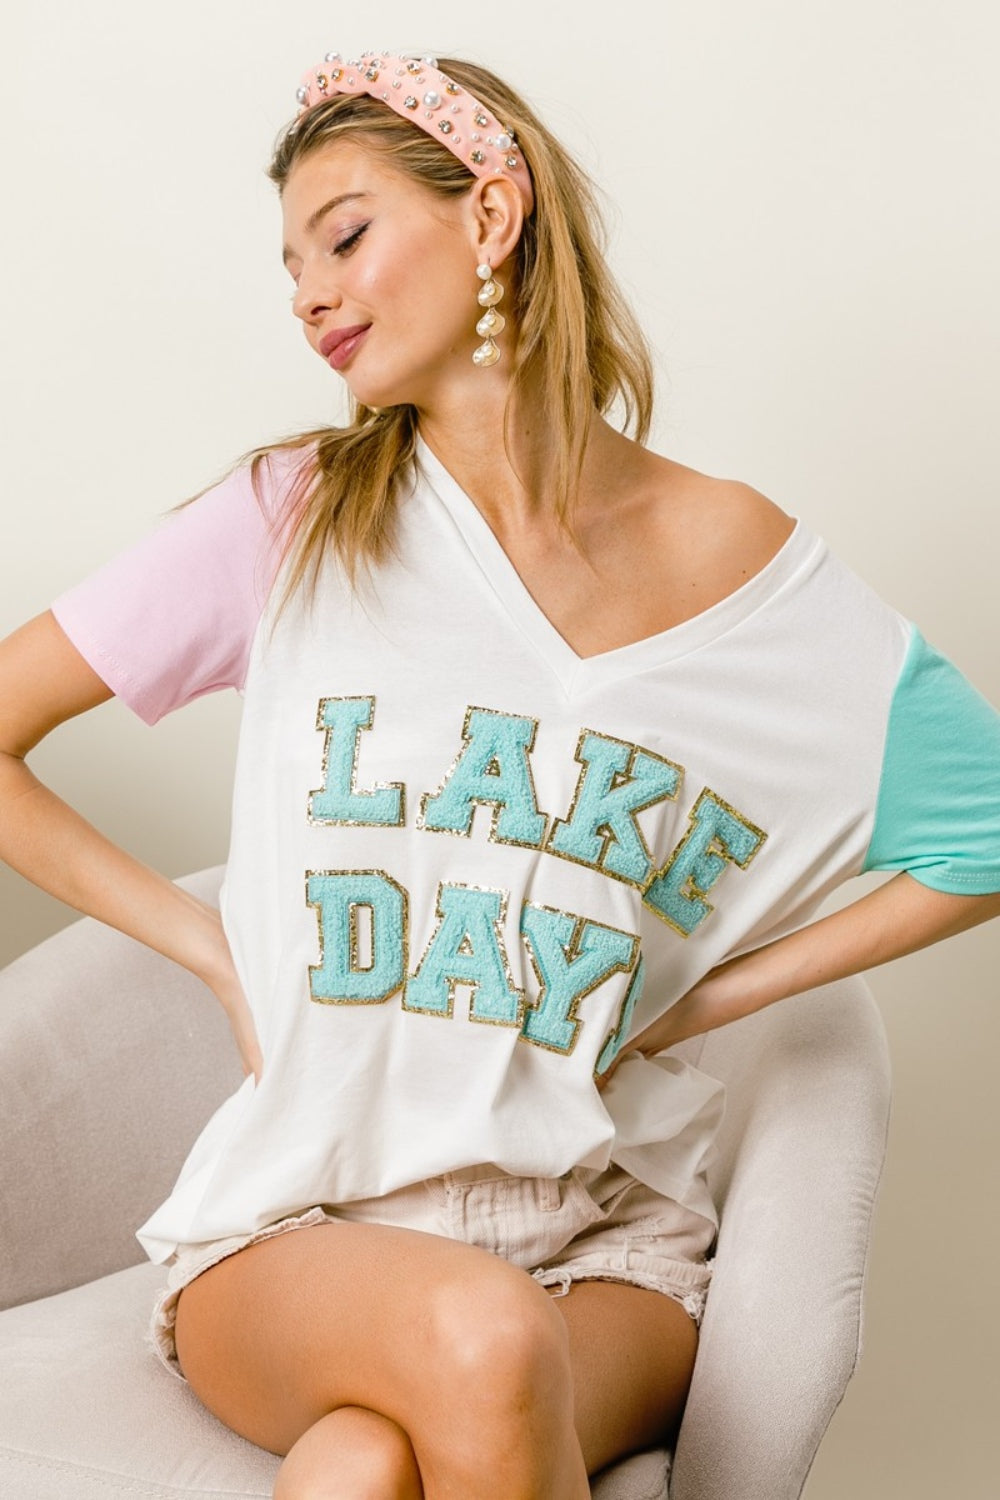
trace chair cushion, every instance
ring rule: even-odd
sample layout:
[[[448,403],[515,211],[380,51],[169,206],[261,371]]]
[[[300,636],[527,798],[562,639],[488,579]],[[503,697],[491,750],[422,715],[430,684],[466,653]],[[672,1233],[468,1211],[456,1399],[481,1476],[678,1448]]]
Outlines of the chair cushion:
[[[241,1080],[239,1061],[222,1008],[194,976],[135,941],[87,918],[60,932],[0,972],[0,1308],[48,1296],[143,1261],[134,1231],[166,1196],[191,1145],[207,1119]],[[214,876],[189,883],[208,898],[218,881]]]
[[[186,1384],[165,1370],[146,1343],[149,1314],[164,1275],[161,1268],[144,1263],[55,1296],[9,1309],[0,1315],[0,1365],[3,1395],[0,1401],[0,1493],[8,1500],[106,1500],[110,1497],[244,1497],[270,1497],[280,1460],[231,1433],[204,1409]]]
[[[271,1495],[279,1460],[229,1431],[203,1408],[189,1388],[161,1366],[146,1342],[149,1313],[165,1273],[158,1267],[143,1263],[69,1291],[0,1312],[0,1494],[7,1500],[171,1500],[194,1496],[202,1500],[264,1500]],[[667,1455],[646,1452],[612,1468],[593,1483],[594,1500],[666,1500]]]

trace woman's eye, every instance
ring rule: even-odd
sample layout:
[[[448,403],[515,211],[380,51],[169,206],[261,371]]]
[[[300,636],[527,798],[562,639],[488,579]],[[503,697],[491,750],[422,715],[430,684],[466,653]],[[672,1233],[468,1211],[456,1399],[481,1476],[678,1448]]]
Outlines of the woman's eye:
[[[368,227],[367,224],[361,226],[344,239],[334,246],[333,254],[340,255],[349,254],[363,235]]]

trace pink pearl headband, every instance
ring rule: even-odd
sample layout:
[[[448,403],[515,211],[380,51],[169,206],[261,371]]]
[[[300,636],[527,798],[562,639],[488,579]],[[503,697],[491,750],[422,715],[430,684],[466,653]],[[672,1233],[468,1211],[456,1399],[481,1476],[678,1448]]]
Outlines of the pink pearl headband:
[[[448,147],[458,159],[479,177],[504,176],[513,181],[521,193],[527,214],[533,210],[534,199],[530,176],[513,136],[486,108],[438,68],[434,58],[410,58],[387,52],[366,52],[356,59],[344,61],[338,52],[327,53],[322,64],[306,72],[296,93],[301,114],[339,94],[367,94],[381,101]]]

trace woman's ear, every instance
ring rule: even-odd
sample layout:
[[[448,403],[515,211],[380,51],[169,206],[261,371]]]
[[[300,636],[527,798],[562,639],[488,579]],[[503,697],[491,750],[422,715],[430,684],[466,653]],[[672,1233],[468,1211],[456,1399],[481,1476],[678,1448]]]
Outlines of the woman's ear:
[[[486,260],[496,269],[510,256],[519,241],[524,218],[523,200],[517,186],[506,177],[478,178],[469,194],[470,226],[478,264]]]

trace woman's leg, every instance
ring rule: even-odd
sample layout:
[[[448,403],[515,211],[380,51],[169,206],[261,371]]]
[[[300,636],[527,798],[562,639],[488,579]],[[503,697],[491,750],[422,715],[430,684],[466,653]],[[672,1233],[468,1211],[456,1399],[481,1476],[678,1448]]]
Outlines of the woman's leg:
[[[553,1299],[525,1272],[477,1247],[422,1232],[346,1221],[293,1230],[242,1250],[203,1273],[182,1292],[178,1306],[176,1336],[180,1365],[198,1396],[224,1423],[303,1471],[278,1480],[280,1500],[357,1500],[377,1493],[381,1500],[408,1500],[418,1477],[428,1500],[589,1500],[586,1470],[576,1430],[568,1328]],[[394,1477],[389,1487],[346,1489],[339,1478],[343,1454],[354,1464],[358,1417],[325,1422],[346,1407],[362,1409],[391,1424],[366,1430]],[[407,1436],[418,1471],[409,1467],[395,1431]]]
[[[528,1275],[474,1247],[411,1231],[345,1224],[291,1232],[230,1258],[197,1279],[181,1296],[177,1338],[182,1367],[204,1402],[231,1426],[262,1445],[286,1454],[275,1499],[440,1500],[462,1497],[586,1497],[583,1476],[634,1450],[671,1440],[680,1421],[698,1343],[694,1324],[678,1303],[660,1293],[611,1282],[577,1282],[567,1296],[545,1299],[559,1317],[556,1328]],[[300,1242],[296,1255],[262,1258],[262,1250]],[[575,1437],[567,1431],[564,1411],[568,1384]]]
[[[289,1451],[280,1470],[272,1500],[302,1500],[332,1495],[342,1500],[423,1500],[422,1484],[413,1449],[406,1434],[388,1418],[358,1407],[340,1407],[312,1425]]]
[[[594,1281],[575,1284],[556,1304],[568,1323],[574,1383],[575,1423],[589,1475],[629,1453],[674,1442],[682,1413],[698,1344],[695,1324],[677,1301],[661,1294],[626,1285]],[[415,1457],[407,1435],[387,1418],[346,1406],[321,1419],[298,1441],[282,1468],[275,1500],[296,1500],[336,1474],[338,1494],[364,1500],[421,1500],[422,1488]]]
[[[621,1283],[585,1281],[573,1284],[568,1294],[553,1299],[568,1327],[574,1385],[575,1421],[588,1473],[593,1474],[627,1453],[673,1443],[680,1423],[694,1365],[698,1339],[696,1325],[680,1304],[665,1294]]]

